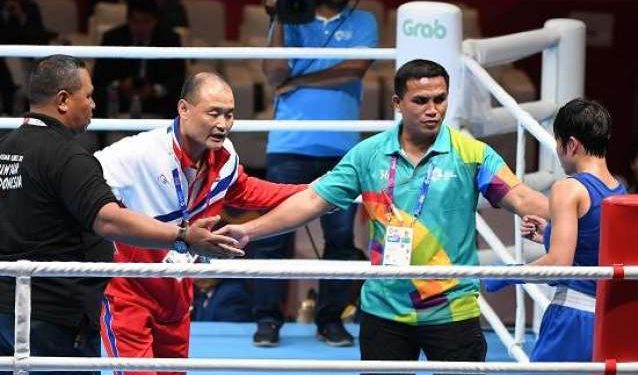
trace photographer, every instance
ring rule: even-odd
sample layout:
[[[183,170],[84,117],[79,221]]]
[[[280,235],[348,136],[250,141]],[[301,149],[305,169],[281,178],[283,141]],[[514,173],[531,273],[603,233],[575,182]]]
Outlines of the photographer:
[[[366,60],[314,59],[293,59],[289,60],[264,60],[263,69],[269,83],[276,88],[274,118],[278,120],[358,120],[362,94],[362,78],[373,61]],[[279,4],[271,0],[266,5],[274,19],[271,26],[270,46],[336,48],[377,47],[377,21],[372,14],[352,7],[344,0],[325,0],[318,2],[313,13],[311,0],[279,0]],[[274,130],[269,133],[267,152],[267,179],[273,182],[288,183],[310,183],[334,167],[345,153],[359,141],[359,133],[350,132],[306,131],[302,132]],[[317,338],[332,346],[352,346],[355,340],[344,328],[340,316],[348,301],[351,280],[320,280],[316,319]],[[257,346],[276,346],[279,342],[279,331],[284,319],[279,309],[282,301],[283,285],[279,280],[255,280],[254,311],[258,326],[252,342]],[[354,206],[346,210],[322,217],[321,223],[325,239],[324,259],[342,260],[353,259],[359,254],[353,243],[353,223],[355,212]],[[252,256],[259,259],[285,258],[293,234],[286,234],[253,243]],[[310,10],[310,17],[303,16]]]

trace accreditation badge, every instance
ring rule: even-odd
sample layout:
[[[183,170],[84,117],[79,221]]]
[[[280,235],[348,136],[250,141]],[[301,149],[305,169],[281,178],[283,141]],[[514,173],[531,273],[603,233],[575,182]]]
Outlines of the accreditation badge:
[[[413,243],[413,228],[405,226],[397,226],[389,225],[386,227],[385,242],[383,256],[383,265],[406,266],[411,264],[411,255]]]
[[[174,250],[169,250],[166,255],[162,261],[162,263],[176,263],[174,264],[183,263],[195,263],[197,256],[193,255],[189,253],[180,253]]]

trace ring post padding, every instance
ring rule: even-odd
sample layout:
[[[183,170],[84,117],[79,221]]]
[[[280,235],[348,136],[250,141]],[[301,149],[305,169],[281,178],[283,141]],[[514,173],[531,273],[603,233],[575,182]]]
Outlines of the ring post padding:
[[[615,269],[615,279],[598,281],[596,307],[593,360],[603,362],[609,359],[613,359],[621,362],[638,361],[638,325],[634,324],[635,319],[638,314],[638,281],[619,279]],[[618,264],[629,265],[638,265],[638,231],[636,227],[638,223],[638,195],[626,195],[607,198],[603,201],[601,215],[600,250],[599,262],[601,266],[612,266],[616,269]]]
[[[462,52],[462,14],[460,8],[454,5],[440,2],[409,2],[398,7],[397,13],[396,68],[413,59],[426,59],[434,61],[442,65],[447,71],[450,77],[449,98],[445,123],[458,128],[457,108],[461,101],[460,90],[462,78],[462,64],[461,60]]]

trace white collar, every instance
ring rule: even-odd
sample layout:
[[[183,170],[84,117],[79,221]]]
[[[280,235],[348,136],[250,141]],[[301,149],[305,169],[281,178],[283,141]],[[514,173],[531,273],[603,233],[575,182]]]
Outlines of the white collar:
[[[343,10],[331,18],[326,18],[322,16],[318,15],[315,15],[315,18],[320,21],[324,23],[329,23],[341,18],[344,11]]]
[[[23,125],[30,125],[35,126],[46,127],[47,125],[42,120],[35,118],[25,117],[23,120]]]

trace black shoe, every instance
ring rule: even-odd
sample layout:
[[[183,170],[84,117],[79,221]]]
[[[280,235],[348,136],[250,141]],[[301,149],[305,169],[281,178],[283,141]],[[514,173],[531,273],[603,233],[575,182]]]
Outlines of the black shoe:
[[[270,320],[265,320],[257,322],[257,329],[253,337],[253,345],[259,347],[275,347],[279,345],[279,332],[281,325],[274,321]]]
[[[331,322],[326,324],[321,328],[317,332],[317,339],[320,341],[326,342],[328,345],[336,347],[349,347],[354,345],[354,339],[352,335],[346,330],[342,322]]]

